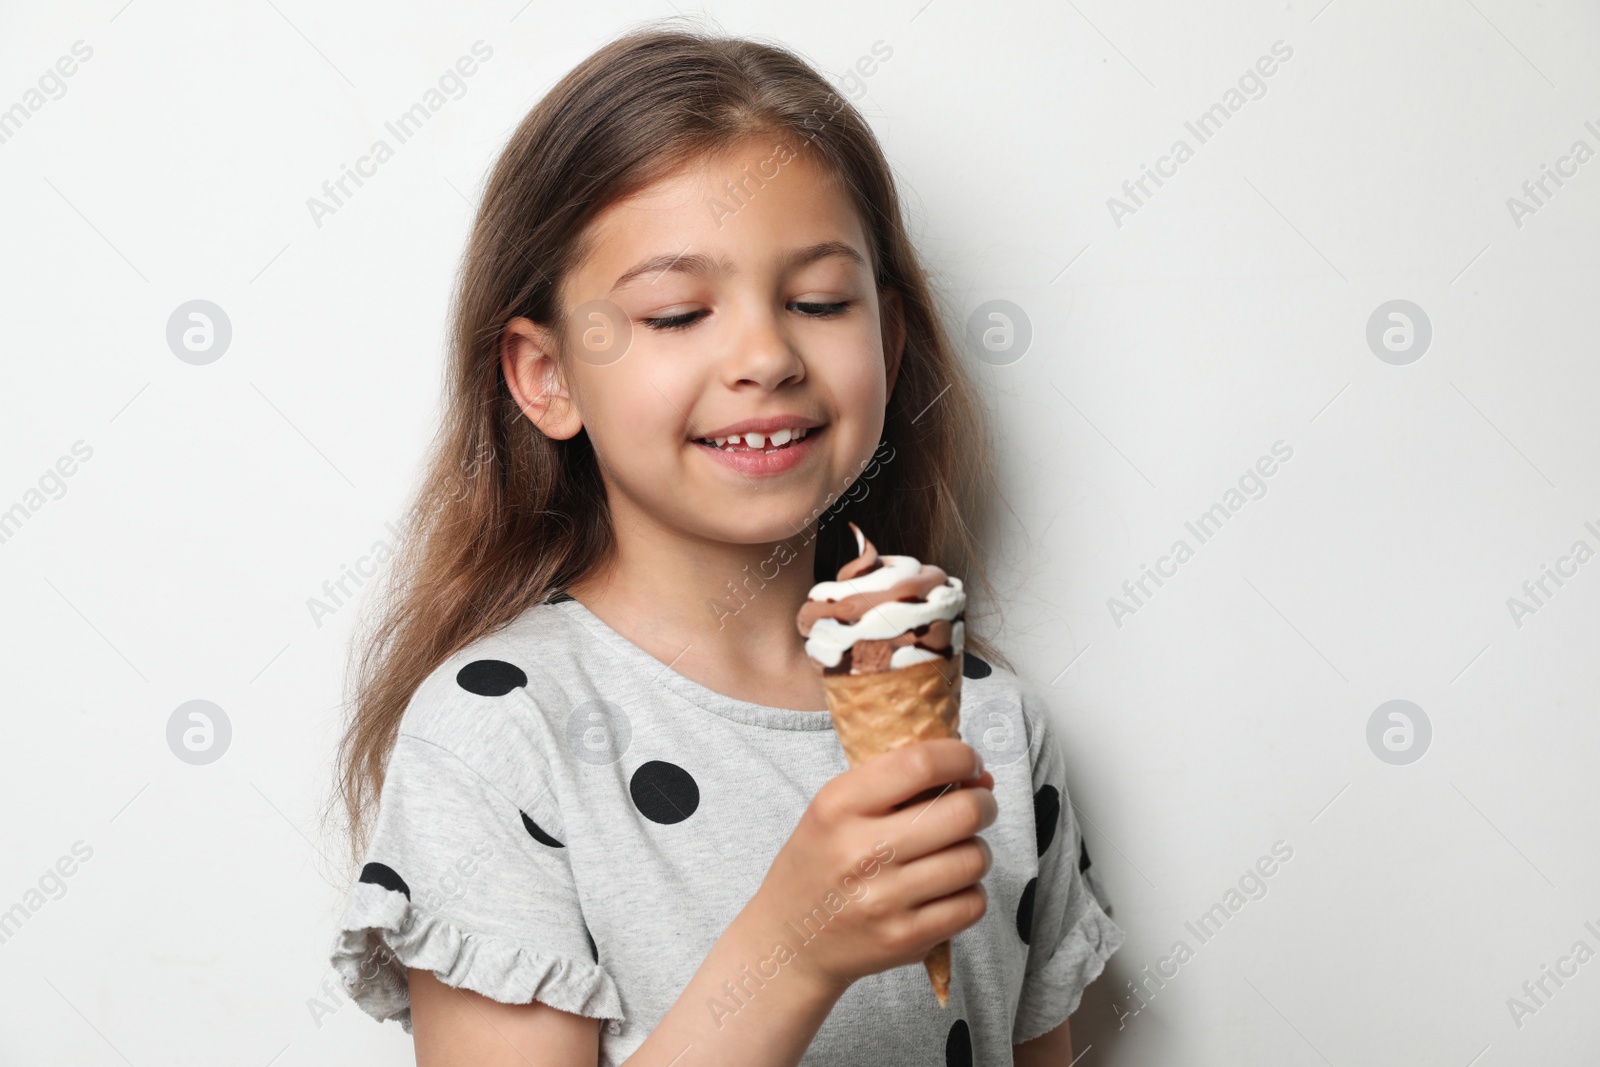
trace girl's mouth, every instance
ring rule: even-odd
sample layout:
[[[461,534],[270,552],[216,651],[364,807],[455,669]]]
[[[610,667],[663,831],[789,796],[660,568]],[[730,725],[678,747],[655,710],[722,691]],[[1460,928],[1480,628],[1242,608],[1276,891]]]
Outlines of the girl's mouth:
[[[694,443],[722,465],[731,467],[746,474],[774,474],[793,469],[814,451],[816,438],[823,433],[825,426],[776,431],[768,434],[746,434],[733,437],[696,439]]]

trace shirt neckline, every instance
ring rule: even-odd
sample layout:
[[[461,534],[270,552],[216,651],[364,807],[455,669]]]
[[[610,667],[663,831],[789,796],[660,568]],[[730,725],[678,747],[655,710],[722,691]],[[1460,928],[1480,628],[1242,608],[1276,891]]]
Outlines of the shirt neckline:
[[[745,701],[720,693],[677,672],[623,636],[574,597],[558,594],[544,604],[560,611],[570,620],[585,628],[615,655],[633,669],[650,677],[654,683],[670,691],[692,705],[733,721],[764,728],[803,731],[834,730],[831,714],[824,710],[810,711],[773,707]]]

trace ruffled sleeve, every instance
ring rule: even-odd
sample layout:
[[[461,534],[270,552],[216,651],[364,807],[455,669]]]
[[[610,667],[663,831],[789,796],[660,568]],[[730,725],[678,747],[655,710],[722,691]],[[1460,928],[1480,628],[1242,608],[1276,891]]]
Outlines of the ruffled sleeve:
[[[603,1020],[613,1034],[619,1032],[623,1017],[618,988],[601,964],[582,915],[577,889],[565,852],[560,816],[547,789],[515,800],[444,746],[406,732],[403,726],[388,765],[373,839],[358,881],[350,887],[330,958],[352,1000],[377,1020],[395,1019],[412,1032],[406,968],[432,971],[445,985],[474,991],[507,1005],[539,1001],[568,1012]]]
[[[1108,917],[1109,902],[1091,873],[1091,866],[1065,782],[1065,762],[1050,708],[1024,687],[1023,702],[1032,739],[1031,754],[1039,874],[1023,894],[1032,894],[1032,913],[1024,980],[1013,1029],[1012,1044],[1020,1044],[1054,1030],[1078,1008],[1084,989],[1100,975],[1108,958],[1124,943],[1126,933]]]

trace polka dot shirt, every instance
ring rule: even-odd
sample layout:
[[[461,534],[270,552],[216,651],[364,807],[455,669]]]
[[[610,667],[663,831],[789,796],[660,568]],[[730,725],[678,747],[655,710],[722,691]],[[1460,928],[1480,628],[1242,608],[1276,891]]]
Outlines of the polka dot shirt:
[[[618,1065],[640,1045],[677,999],[722,932],[751,898],[817,789],[849,768],[826,712],[773,708],[729,698],[680,675],[613,630],[574,598],[560,592],[441,664],[419,687],[404,713],[381,793],[375,832],[357,883],[349,891],[330,957],[352,999],[370,1016],[411,1026],[405,969],[431,970],[444,983],[515,1005],[538,1001],[601,1021],[600,1065]],[[1009,1064],[1012,1046],[1054,1029],[1077,1008],[1082,992],[1124,940],[1089,858],[1067,790],[1063,753],[1050,710],[1026,682],[968,652],[964,662],[961,735],[982,753],[995,782],[999,820],[982,832],[993,853],[986,916],[953,939],[950,1003],[941,1009],[920,963],[862,978],[842,995],[801,1062],[806,1065]],[[852,897],[843,888],[791,923],[783,944],[733,975],[704,1010],[724,1023],[783,977],[783,968]]]

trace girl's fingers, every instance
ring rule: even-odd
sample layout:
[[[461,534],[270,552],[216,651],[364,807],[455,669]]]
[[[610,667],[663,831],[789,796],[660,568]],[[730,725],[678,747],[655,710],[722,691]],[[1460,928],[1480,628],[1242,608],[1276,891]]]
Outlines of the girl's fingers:
[[[931,790],[930,796],[952,783],[962,782],[981,775],[981,761],[972,747],[957,738],[942,738],[903,746],[875,756],[839,777],[847,782],[852,808],[863,814],[882,814],[890,812],[898,805]]]
[[[971,788],[980,787],[993,790],[994,780],[990,772],[984,771],[982,775],[962,781],[931,787],[895,805],[893,810],[898,811],[926,801],[931,801],[948,790],[956,788]]]
[[[898,871],[893,863],[884,873],[887,881],[883,888],[892,893],[900,894],[909,906],[914,907],[965,889],[981,881],[992,865],[992,850],[982,837],[973,837],[901,865]]]
[[[983,883],[979,882],[959,891],[921,905],[912,912],[915,931],[932,944],[952,938],[981,919],[987,908],[988,896]]]
[[[952,784],[934,797],[915,804],[885,817],[879,834],[894,851],[894,862],[907,863],[970,837],[994,822],[999,810],[990,787],[977,784],[962,789]],[[985,776],[980,776],[974,783],[983,781]]]

